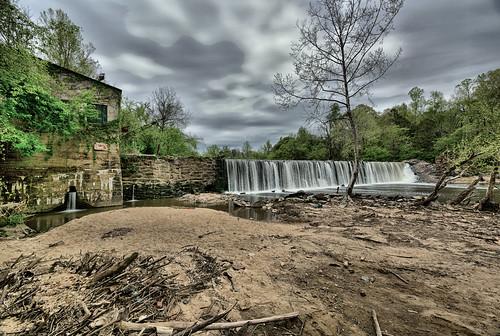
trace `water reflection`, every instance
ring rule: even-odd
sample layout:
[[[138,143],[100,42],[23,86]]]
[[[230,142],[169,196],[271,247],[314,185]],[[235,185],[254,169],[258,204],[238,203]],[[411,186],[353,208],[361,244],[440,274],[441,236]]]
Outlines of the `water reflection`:
[[[120,207],[112,207],[87,209],[71,212],[64,211],[60,212],[54,212],[38,215],[33,217],[28,221],[27,225],[34,230],[38,232],[46,232],[53,228],[60,226],[72,220],[91,214],[124,208],[145,207],[163,207],[186,208],[207,208],[220,211],[224,211],[236,217],[261,221],[270,221],[274,219],[273,212],[259,208],[244,208],[235,206],[232,202],[225,204],[214,205],[198,204],[182,201],[175,199],[152,199],[150,200],[135,200],[132,202],[124,202],[124,205]],[[259,199],[263,199],[256,196],[249,197],[254,200]]]

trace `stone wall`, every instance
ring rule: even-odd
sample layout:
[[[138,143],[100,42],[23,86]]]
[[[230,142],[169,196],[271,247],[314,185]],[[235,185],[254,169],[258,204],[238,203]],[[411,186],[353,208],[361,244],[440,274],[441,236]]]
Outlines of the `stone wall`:
[[[124,200],[131,200],[133,195],[137,199],[155,199],[179,196],[186,193],[210,191],[223,191],[225,182],[224,165],[222,160],[207,158],[182,158],[160,157],[153,155],[126,155],[121,158],[122,166],[123,186]]]
[[[48,69],[54,80],[58,83],[59,91],[54,93],[62,100],[69,101],[85,90],[91,90],[94,95],[95,103],[105,105],[107,106],[107,121],[117,120],[121,103],[121,90],[105,83],[85,76],[64,68],[58,66],[54,64],[49,64]]]
[[[118,145],[111,145],[95,150],[84,145],[71,142],[66,142],[56,146],[51,155],[41,153],[29,158],[23,158],[12,156],[0,162],[0,199],[3,203],[25,201],[31,212],[42,212],[60,209],[64,209],[67,194],[70,189],[76,188],[77,194],[77,207],[97,207],[121,205],[123,201],[122,195],[121,169]]]

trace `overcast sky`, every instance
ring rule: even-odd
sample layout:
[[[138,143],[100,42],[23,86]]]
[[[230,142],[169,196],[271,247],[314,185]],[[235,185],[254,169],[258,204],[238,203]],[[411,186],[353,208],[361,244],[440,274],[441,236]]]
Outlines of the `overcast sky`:
[[[236,146],[247,140],[257,147],[268,139],[274,143],[281,136],[294,132],[303,125],[305,112],[301,109],[286,113],[275,106],[271,88],[273,75],[277,72],[291,72],[290,43],[297,38],[296,21],[304,16],[308,1],[301,0],[86,0],[21,0],[19,4],[29,8],[33,17],[46,8],[60,8],[67,12],[75,23],[83,27],[85,38],[95,45],[97,58],[106,74],[107,82],[122,88],[125,96],[142,101],[158,86],[169,86],[175,89],[193,117],[187,132],[202,139],[202,143]],[[407,91],[418,85],[428,91],[439,90],[450,96],[457,83],[463,79],[500,67],[500,0],[407,0],[396,22],[396,30],[389,36],[388,45],[403,47],[403,54],[396,66],[372,90],[373,107],[380,111],[389,106],[407,100]]]

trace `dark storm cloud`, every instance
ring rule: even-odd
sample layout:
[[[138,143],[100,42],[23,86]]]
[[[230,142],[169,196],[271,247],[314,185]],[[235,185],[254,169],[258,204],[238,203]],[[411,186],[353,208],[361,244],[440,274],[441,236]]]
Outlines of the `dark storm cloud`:
[[[388,99],[392,97],[397,98],[402,93],[407,93],[412,87],[417,86],[423,87],[428,93],[432,90],[439,90],[444,92],[448,95],[452,94],[454,87],[463,79],[476,76],[480,73],[500,67],[500,60],[496,57],[500,52],[500,18],[499,13],[495,11],[491,0],[477,1],[447,1],[422,0],[418,1],[408,1],[396,21],[396,29],[389,40],[403,47],[403,54],[399,61],[386,77],[373,90],[376,107],[382,108],[394,104],[398,100]]]
[[[268,139],[274,141],[304,125],[305,113],[301,106],[285,113],[274,104],[272,93],[272,78],[275,73],[293,71],[289,56],[290,42],[297,38],[296,21],[303,18],[309,0],[261,0],[245,1],[223,0],[89,0],[83,1],[61,0],[21,0],[21,5],[30,7],[33,14],[49,7],[65,9],[76,23],[84,28],[85,38],[95,44],[98,57],[110,83],[122,87],[126,96],[136,99],[145,99],[157,86],[173,86],[194,117],[187,131],[203,140],[207,144],[216,143],[237,146],[248,140],[256,147]],[[467,1],[445,0],[407,0],[395,23],[397,29],[386,39],[385,47],[393,51],[403,47],[403,53],[399,61],[383,80],[372,88],[370,97],[378,111],[407,99],[407,92],[414,86],[420,86],[428,92],[439,89],[449,96],[460,80],[500,67],[500,0],[475,0]],[[357,101],[367,101],[366,97]]]
[[[500,13],[500,0],[492,0],[493,3],[497,11]]]

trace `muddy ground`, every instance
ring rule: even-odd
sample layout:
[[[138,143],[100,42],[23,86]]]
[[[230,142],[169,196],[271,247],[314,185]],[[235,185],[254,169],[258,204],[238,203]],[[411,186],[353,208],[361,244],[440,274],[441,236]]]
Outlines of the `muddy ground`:
[[[47,261],[62,256],[76,258],[86,252],[102,251],[119,257],[137,251],[142,255],[171,256],[174,261],[169,272],[179,272],[192,269],[188,256],[193,247],[228,267],[225,275],[218,274],[202,291],[172,305],[168,314],[178,320],[197,321],[215,301],[222,310],[238,302],[228,317],[231,321],[299,311],[301,315],[299,326],[263,331],[254,334],[285,335],[375,335],[370,311],[375,308],[383,332],[388,335],[500,335],[500,222],[498,214],[482,213],[445,207],[415,208],[406,203],[371,200],[358,200],[345,207],[339,202],[307,203],[297,199],[274,204],[273,208],[280,218],[279,222],[259,222],[235,218],[225,213],[207,209],[131,208],[90,215],[70,222],[49,232],[32,238],[0,241],[0,263],[12,262],[21,254],[33,253]],[[72,286],[56,275],[46,276],[43,284],[53,297],[69,291]],[[15,330],[16,319],[10,319],[0,324],[0,330]]]

